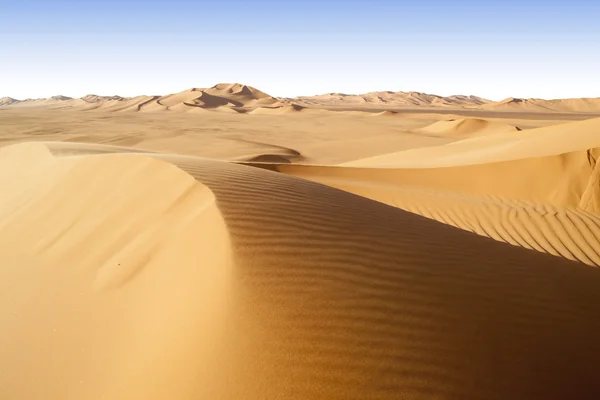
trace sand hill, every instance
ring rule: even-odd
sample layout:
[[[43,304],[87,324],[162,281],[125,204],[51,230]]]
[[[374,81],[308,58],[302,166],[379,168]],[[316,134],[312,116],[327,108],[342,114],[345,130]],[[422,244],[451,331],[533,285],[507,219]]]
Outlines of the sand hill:
[[[19,101],[13,98],[9,97],[3,97],[1,98],[0,99],[0,106],[5,106],[13,104],[19,102]]]
[[[113,96],[100,96],[92,94],[88,94],[80,99],[90,103],[96,103],[108,101],[122,101],[127,99],[125,98],[117,95]]]
[[[216,161],[162,154],[113,154],[89,155],[90,146],[23,144],[0,150],[0,185],[2,192],[0,238],[3,248],[0,274],[3,322],[0,396],[4,398],[208,398],[365,399],[488,398],[564,399],[576,392],[581,399],[600,396],[596,370],[600,330],[600,269],[485,238],[387,205],[316,183],[255,168]]]
[[[521,128],[505,124],[477,118],[462,118],[460,119],[454,119],[446,121],[438,121],[422,129],[423,132],[435,134],[454,136],[467,136],[474,135],[491,134],[520,131]]]
[[[199,89],[195,88],[179,93],[159,98],[156,101],[157,104],[166,108],[166,110],[172,110],[175,106],[181,111],[188,111],[195,107],[206,109],[227,109],[242,112],[262,106],[272,106],[278,103],[277,99],[249,86],[238,84],[219,84],[207,89]]]
[[[245,112],[258,107],[273,106],[278,106],[279,102],[277,99],[249,86],[238,84],[219,84],[207,89],[193,88],[182,92],[165,96],[139,96],[131,98],[126,98],[119,96],[109,96],[87,95],[79,99],[73,99],[63,96],[56,96],[46,99],[30,99],[23,101],[18,101],[3,99],[1,106],[15,106],[42,107],[52,109],[67,109],[91,111],[151,111],[199,112],[197,111],[208,110],[227,112]]]
[[[321,109],[315,108],[310,108],[294,103],[287,104],[279,105],[263,107],[259,107],[250,112],[250,114],[277,115],[293,115],[299,113],[305,114],[321,115],[329,113],[329,111]]]
[[[454,95],[446,97],[415,92],[391,92],[373,92],[360,95],[353,95],[336,93],[314,96],[304,96],[289,100],[313,107],[336,107],[340,108],[357,107],[386,108],[435,108],[481,110],[529,112],[538,112],[547,113],[551,112],[580,113],[591,113],[600,114],[600,98],[583,98],[551,100],[511,98],[496,102],[475,96]]]
[[[516,111],[520,111],[555,112],[570,112],[593,113],[600,113],[600,98],[559,99],[557,100],[531,99],[509,98],[502,101],[483,105],[481,108],[489,110]]]
[[[446,145],[432,148],[423,148],[385,154],[370,158],[350,162],[344,165],[351,166],[386,168],[390,167],[421,168],[442,167],[464,165],[485,164],[526,158],[532,154],[540,157],[600,147],[600,137],[597,133],[600,128],[600,118],[586,120],[521,131],[514,126],[498,124],[483,120],[441,121],[421,130],[431,134],[432,127],[436,127],[436,133],[449,133],[455,135],[463,130],[474,137],[454,141]],[[437,128],[444,128],[450,127],[450,131]],[[490,130],[496,134],[489,134]]]
[[[307,96],[299,97],[294,100],[306,105],[319,106],[349,106],[353,105],[374,106],[417,107],[464,107],[475,106],[489,103],[489,100],[484,99],[474,96],[455,96],[445,97],[416,92],[396,92],[386,91],[384,92],[372,92],[360,95],[352,95],[336,93],[316,96]]]
[[[61,95],[58,95],[50,97],[50,100],[63,101],[70,100],[74,99],[73,98],[66,96]]]

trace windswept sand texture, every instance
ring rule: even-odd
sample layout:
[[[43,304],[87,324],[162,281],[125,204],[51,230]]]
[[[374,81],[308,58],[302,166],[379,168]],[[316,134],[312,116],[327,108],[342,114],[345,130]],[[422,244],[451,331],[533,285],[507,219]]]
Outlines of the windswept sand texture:
[[[380,92],[368,95],[366,103],[407,101],[415,109],[378,109],[370,105],[344,108],[302,99],[278,99],[246,85],[219,84],[207,89],[193,89],[167,96],[57,98],[21,102],[3,97],[0,110],[0,315],[0,399],[401,399],[416,400],[525,399],[529,400],[600,399],[600,382],[597,371],[600,343],[600,120],[592,117],[593,102],[583,99],[567,103],[578,110],[517,111],[477,110],[494,104],[481,98]],[[329,102],[360,102],[341,95],[329,95]]]

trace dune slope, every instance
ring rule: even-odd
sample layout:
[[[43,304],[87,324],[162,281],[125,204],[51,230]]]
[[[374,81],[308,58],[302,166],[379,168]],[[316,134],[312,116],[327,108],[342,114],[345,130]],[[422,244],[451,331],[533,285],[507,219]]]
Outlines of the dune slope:
[[[489,121],[484,119],[474,118],[462,118],[446,121],[439,121],[421,129],[422,132],[452,136],[466,136],[488,134],[495,134],[505,132],[511,132],[520,131],[520,128],[501,123]]]
[[[533,399],[598,398],[600,385],[595,372],[600,346],[600,269],[491,240],[371,200],[305,180],[255,168],[190,157],[155,154],[88,154],[88,150],[33,144],[9,147],[0,152],[0,181],[3,219],[0,228],[0,271],[2,326],[0,341],[0,397],[18,399],[182,398],[391,399]]]
[[[483,120],[464,119],[438,122],[422,130],[445,132],[478,133],[475,137],[440,146],[403,151],[346,163],[347,167],[251,164],[312,180],[394,206],[472,232],[514,245],[549,253],[595,266],[600,265],[600,220],[596,212],[600,207],[600,187],[597,161],[600,151],[600,142],[596,133],[600,120],[596,119],[541,128],[521,132],[512,127]],[[480,134],[489,129],[499,130],[489,136]]]

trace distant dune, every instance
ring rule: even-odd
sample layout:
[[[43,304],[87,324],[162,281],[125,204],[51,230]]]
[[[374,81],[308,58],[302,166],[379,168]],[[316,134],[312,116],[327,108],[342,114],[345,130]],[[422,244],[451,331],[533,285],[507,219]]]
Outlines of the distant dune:
[[[119,96],[109,96],[87,95],[79,99],[73,99],[63,96],[56,96],[45,99],[29,99],[20,101],[9,98],[3,98],[0,106],[25,107],[42,107],[50,109],[67,109],[89,111],[93,110],[102,111],[155,111],[196,112],[198,108],[226,112],[245,112],[258,107],[275,106],[280,104],[277,99],[249,86],[238,84],[219,84],[207,89],[193,88],[179,93],[163,96],[141,96],[130,98],[126,98]]]
[[[250,112],[252,114],[275,115],[287,115],[300,113],[307,114],[325,114],[329,111],[315,108],[311,108],[293,103],[292,103],[282,105],[266,107],[259,107]]]
[[[386,168],[391,167],[414,168],[431,168],[492,163],[520,159],[535,155],[540,157],[600,147],[600,118],[585,120],[521,131],[513,126],[481,120],[467,119],[455,121],[441,121],[420,130],[429,133],[435,128],[434,133],[456,135],[461,131],[473,136],[441,146],[429,148],[421,148],[385,154],[344,164],[350,166]]]
[[[126,99],[124,98],[116,95],[112,96],[101,96],[90,94],[81,98],[81,100],[83,100],[90,103],[95,103],[109,101],[121,101]]]
[[[7,106],[18,102],[20,101],[10,97],[4,97],[0,98],[0,107],[3,106]]]
[[[374,92],[361,95],[352,95],[331,93],[324,95],[299,97],[291,100],[314,107],[324,106],[329,107],[352,107],[415,108],[435,108],[510,111],[535,112],[600,113],[600,98],[562,99],[557,100],[525,99],[511,98],[496,102],[475,96],[465,96],[459,95],[446,97],[415,92]]]
[[[520,131],[521,129],[517,127],[505,124],[477,118],[462,118],[460,119],[445,121],[438,121],[422,129],[423,132],[437,134],[452,136],[466,136]]]
[[[463,107],[475,106],[489,103],[489,100],[484,99],[474,96],[455,96],[445,97],[416,92],[373,92],[360,95],[350,95],[337,93],[333,93],[316,96],[305,96],[295,99],[303,104],[317,106],[367,105],[372,106],[378,105],[385,106],[412,107]]]
[[[537,99],[529,99],[509,98],[502,101],[483,105],[481,109],[491,110],[514,111],[553,112],[571,112],[594,113],[600,113],[600,98],[588,98],[566,99],[549,100]]]
[[[496,102],[476,96],[466,95],[441,96],[417,92],[397,92],[387,91],[371,92],[359,95],[339,93],[331,93],[313,96],[302,96],[294,98],[276,98],[253,87],[237,83],[221,83],[209,88],[194,88],[174,94],[159,96],[152,102],[144,102],[149,96],[140,96],[132,98],[126,98],[119,96],[109,96],[87,95],[78,100],[95,104],[117,101],[127,101],[131,103],[126,107],[110,105],[106,107],[87,107],[86,110],[101,109],[109,109],[113,111],[165,111],[188,112],[193,106],[222,112],[226,108],[244,113],[261,107],[265,107],[265,113],[270,113],[268,109],[289,105],[311,108],[352,109],[427,109],[501,111],[547,113],[591,113],[600,114],[600,98],[583,98],[551,100],[511,98]],[[65,96],[54,96],[50,98],[18,100],[8,97],[0,98],[0,107],[42,107],[54,109],[82,109],[82,103]],[[132,107],[136,100],[139,107]]]

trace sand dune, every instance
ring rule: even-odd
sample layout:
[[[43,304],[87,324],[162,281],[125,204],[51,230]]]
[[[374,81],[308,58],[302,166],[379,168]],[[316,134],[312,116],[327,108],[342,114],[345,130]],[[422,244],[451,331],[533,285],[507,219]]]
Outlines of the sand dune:
[[[267,150],[258,151],[253,154],[247,154],[233,161],[244,162],[269,163],[283,163],[285,164],[294,162],[295,163],[306,160],[306,158],[297,150],[283,146],[281,146],[253,141],[240,139],[236,139],[236,140],[260,146],[264,146]]]
[[[161,97],[156,100],[156,104],[163,107],[169,111],[189,111],[195,108],[212,109],[219,111],[231,112],[246,111],[257,107],[271,105],[275,105],[279,102],[274,98],[256,89],[245,85],[237,84],[219,84],[207,89],[202,89],[194,88],[175,94]]]
[[[520,131],[521,129],[517,127],[509,125],[478,118],[462,118],[458,119],[453,119],[446,121],[439,121],[422,129],[424,132],[436,134],[456,136],[466,136],[488,134],[495,134],[505,132],[511,132]]]
[[[375,113],[375,116],[384,117],[388,117],[395,116],[399,115],[399,113],[392,111],[381,111],[383,112]]]
[[[117,96],[103,97],[97,96],[91,97],[89,95],[81,99],[89,104],[82,105],[78,104],[73,108],[80,109],[112,112],[123,111],[138,111],[147,104],[157,99],[157,97],[149,96],[140,96],[132,98],[124,98]]]
[[[316,114],[321,115],[326,114],[332,112],[326,110],[314,108],[310,108],[293,103],[283,105],[268,107],[260,107],[253,110],[248,113],[251,114],[274,115],[287,115],[299,113],[308,114]]]
[[[501,241],[594,265],[600,265],[599,219],[596,213],[600,206],[599,170],[596,161],[600,155],[600,140],[596,134],[600,121],[597,119],[520,132],[494,133],[489,141],[486,136],[477,136],[471,140],[458,141],[442,146],[403,151],[346,164],[353,168],[341,167],[286,165],[255,165],[322,183],[428,217],[453,226]],[[475,127],[490,127],[487,121],[475,121]]]
[[[367,181],[356,179],[343,179],[330,177],[326,168],[317,175],[312,175],[311,180],[331,186],[405,210],[471,232],[503,242],[585,263],[592,266],[600,266],[600,216],[596,212],[600,203],[600,197],[596,196],[580,209],[555,205],[541,201],[525,201],[486,195],[475,195],[421,186],[383,184],[374,179]],[[283,167],[278,167],[281,171],[309,178],[301,173],[302,167],[295,167],[299,172],[289,172]],[[595,173],[586,189],[592,187],[598,179]],[[506,186],[512,184],[507,180],[500,180],[497,184]]]
[[[111,96],[102,96],[91,94],[84,96],[80,99],[90,103],[96,103],[114,100],[119,101],[126,100],[126,98],[117,95]]]
[[[120,154],[88,155],[88,149],[69,147],[67,157],[59,145],[26,144],[0,149],[0,187],[9,195],[2,198],[0,293],[2,313],[0,398],[84,399],[117,398],[176,398],[399,399],[495,399],[518,398],[536,399],[595,398],[600,395],[600,384],[595,376],[600,332],[600,270],[555,257],[498,242],[370,200],[315,183],[251,167],[181,156]]]
[[[243,106],[256,105],[270,105],[278,103],[277,99],[259,90],[249,86],[240,84],[232,84],[222,83],[205,90],[206,93],[238,102]]]
[[[0,99],[0,106],[7,106],[17,102],[19,101],[15,99],[10,97],[3,97],[1,98]]]
[[[210,88],[206,89],[193,88],[182,92],[164,96],[139,96],[131,98],[126,98],[119,96],[109,96],[87,95],[79,99],[74,99],[63,96],[55,96],[50,98],[32,99],[21,101],[10,98],[2,98],[0,106],[25,107],[42,107],[52,109],[67,109],[91,111],[138,111],[153,112],[162,111],[197,112],[197,108],[209,109],[224,112],[236,112],[245,111],[259,107],[280,105],[276,98],[249,86],[238,84],[218,84]]]
[[[424,148],[382,155],[344,164],[348,166],[365,167],[389,167],[420,168],[445,167],[489,163],[520,159],[529,157],[533,154],[540,157],[596,148],[600,146],[600,136],[598,132],[600,128],[600,118],[586,120],[522,131],[505,126],[500,129],[506,131],[491,135],[480,135],[433,148]],[[466,124],[467,132],[481,126],[485,130],[499,131],[497,123],[471,121]],[[466,121],[461,121],[451,125],[435,123],[435,127],[450,127],[452,133],[460,132],[460,125]],[[431,131],[431,126],[425,131]]]
[[[488,103],[488,100],[474,96],[452,96],[446,97],[416,92],[397,92],[385,91],[383,92],[372,92],[360,95],[353,95],[338,93],[331,93],[323,95],[313,96],[304,96],[293,99],[303,104],[327,106],[344,106],[353,105],[374,106],[378,105],[403,107],[472,107]]]
[[[61,101],[72,100],[73,98],[67,96],[61,95],[58,95],[50,97],[51,100]]]
[[[565,99],[548,100],[542,99],[531,99],[509,98],[498,102],[482,105],[481,109],[500,110],[535,111],[548,112],[570,112],[593,113],[600,113],[600,98],[587,98]]]
[[[453,95],[447,97],[416,92],[374,92],[357,95],[335,93],[313,96],[303,96],[287,100],[314,107],[335,107],[340,108],[344,107],[387,108],[435,108],[524,112],[549,113],[553,112],[572,113],[600,113],[600,98],[582,98],[549,100],[541,99],[535,99],[509,98],[496,102],[475,96]]]
[[[49,107],[56,106],[60,107],[73,101],[73,99],[63,96],[53,96],[55,97],[36,99],[29,99],[13,101],[8,104],[4,104],[4,106],[13,107]]]

